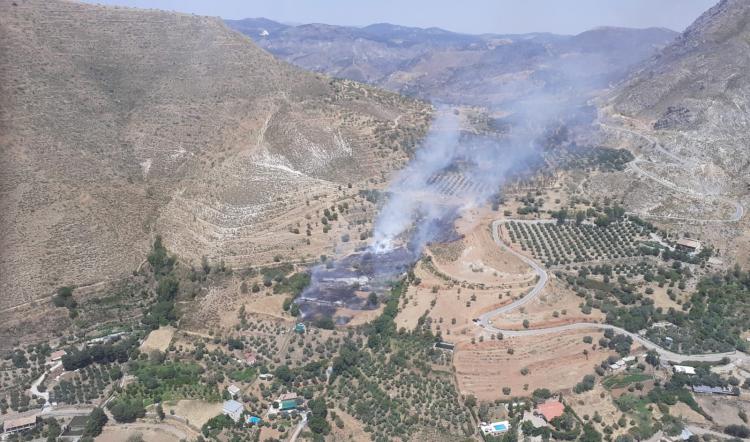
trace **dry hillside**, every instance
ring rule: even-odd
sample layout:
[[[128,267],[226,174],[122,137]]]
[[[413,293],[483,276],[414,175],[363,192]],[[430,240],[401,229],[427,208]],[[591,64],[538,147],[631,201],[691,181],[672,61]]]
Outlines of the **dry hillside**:
[[[317,204],[334,195],[340,185],[362,188],[405,160],[405,151],[421,139],[430,113],[425,104],[365,86],[308,73],[273,58],[242,35],[229,29],[218,19],[156,11],[106,7],[59,0],[0,0],[0,310],[50,294],[52,289],[63,284],[81,285],[118,277],[135,269],[143,259],[155,232],[164,235],[167,245],[184,259],[197,263],[203,255],[238,266],[270,261],[275,254],[290,255],[293,248],[312,247],[290,232],[290,225],[304,215],[302,206],[314,212]]]
[[[722,0],[702,15],[672,43],[633,72],[628,79],[616,88],[604,105],[600,117],[610,143],[631,148],[637,157],[626,172],[607,177],[591,178],[587,186],[595,196],[621,198],[629,209],[654,221],[670,224],[676,231],[710,241],[723,253],[726,261],[749,262],[750,226],[746,213],[750,205],[750,158],[747,147],[750,142],[749,130],[750,78],[747,67],[750,62],[750,3],[744,0]]]

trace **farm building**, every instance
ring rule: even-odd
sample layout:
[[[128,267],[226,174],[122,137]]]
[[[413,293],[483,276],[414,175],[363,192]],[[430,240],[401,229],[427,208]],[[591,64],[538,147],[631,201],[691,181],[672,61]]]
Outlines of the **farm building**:
[[[3,435],[8,435],[20,433],[27,430],[33,429],[37,424],[37,415],[34,415],[5,421],[3,425]]]
[[[637,359],[633,356],[627,356],[610,365],[609,368],[614,371],[617,371],[626,368]]]
[[[739,396],[740,392],[740,389],[736,387],[734,388],[728,386],[726,387],[713,387],[705,385],[693,385],[692,388],[693,392],[697,393],[706,394],[715,394],[726,395]]]
[[[435,343],[434,346],[437,350],[438,349],[449,351],[453,351],[455,347],[456,346],[452,343],[447,342],[443,341],[442,341]]]
[[[483,435],[488,436],[496,436],[506,432],[510,426],[508,421],[499,421],[493,423],[480,425],[480,429]]]
[[[56,351],[51,353],[49,360],[52,362],[56,362],[61,360],[63,356],[67,354],[65,350],[58,350]]]
[[[691,375],[696,375],[695,368],[691,366],[689,366],[673,365],[673,369],[674,373],[679,373]]]
[[[680,238],[676,243],[676,249],[692,253],[698,252],[701,248],[701,243],[697,240],[686,238]]]
[[[538,415],[542,417],[548,422],[549,422],[553,419],[562,415],[564,411],[564,405],[559,400],[553,399],[549,399],[543,403],[538,405],[533,412]]]
[[[235,422],[239,422],[244,411],[244,405],[238,401],[232,400],[228,400],[230,401],[225,401],[223,405],[222,414],[226,415],[233,419]]]

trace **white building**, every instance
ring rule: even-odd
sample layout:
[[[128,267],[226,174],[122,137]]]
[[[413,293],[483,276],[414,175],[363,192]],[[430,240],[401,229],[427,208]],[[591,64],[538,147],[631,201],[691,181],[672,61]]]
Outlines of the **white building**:
[[[224,401],[223,407],[222,414],[226,415],[233,419],[235,422],[239,422],[244,411],[244,404],[234,400]]]
[[[235,385],[233,384],[232,384],[227,387],[227,391],[230,395],[233,398],[237,398],[237,397],[241,391],[241,389]]]
[[[681,373],[691,375],[696,375],[695,368],[691,366],[689,366],[673,365],[673,369],[674,373]]]

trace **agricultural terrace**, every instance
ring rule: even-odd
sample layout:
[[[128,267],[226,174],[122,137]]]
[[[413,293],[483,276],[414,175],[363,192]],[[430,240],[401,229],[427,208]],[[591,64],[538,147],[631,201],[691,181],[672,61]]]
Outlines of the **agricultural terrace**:
[[[643,253],[640,247],[641,242],[647,240],[649,231],[646,227],[637,224],[628,219],[624,219],[604,225],[586,222],[524,221],[512,220],[504,224],[511,242],[520,246],[522,251],[530,251],[534,258],[542,262],[548,267],[582,262],[639,256]]]

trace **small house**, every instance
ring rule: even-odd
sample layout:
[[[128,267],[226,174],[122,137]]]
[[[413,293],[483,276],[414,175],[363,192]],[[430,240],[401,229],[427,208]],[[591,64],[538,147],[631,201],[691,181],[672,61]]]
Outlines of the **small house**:
[[[690,366],[674,365],[673,368],[673,372],[677,374],[678,373],[683,374],[694,375],[696,374],[695,369],[694,367]]]
[[[231,398],[236,399],[240,393],[241,389],[235,385],[233,384],[232,384],[227,387],[227,391],[231,397]]]
[[[701,250],[701,243],[697,240],[686,238],[680,238],[676,243],[676,249],[690,253],[695,253]]]
[[[23,417],[9,420],[5,421],[3,427],[3,434],[6,435],[16,434],[35,428],[37,424],[37,415],[33,415],[31,416]]]
[[[564,412],[564,405],[559,400],[553,399],[549,399],[543,403],[539,404],[534,411],[538,415],[544,418],[548,422],[557,417],[561,416]]]
[[[226,415],[233,419],[235,422],[239,422],[241,418],[244,411],[244,405],[238,401],[232,400],[228,400],[230,401],[225,401],[223,405],[222,414]]]

